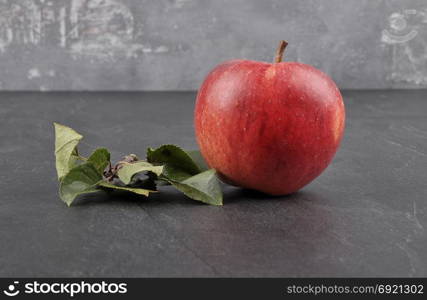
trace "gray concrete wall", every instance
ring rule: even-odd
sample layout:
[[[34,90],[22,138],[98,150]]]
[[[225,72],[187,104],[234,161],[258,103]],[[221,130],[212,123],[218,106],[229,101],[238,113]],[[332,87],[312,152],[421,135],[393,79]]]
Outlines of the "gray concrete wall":
[[[197,89],[203,78],[210,69],[222,61],[234,58],[242,58],[271,61],[278,41],[283,38],[290,42],[285,59],[312,64],[331,75],[341,88],[418,88],[427,87],[427,0],[318,0],[227,0],[0,0],[0,89],[5,90],[190,90]]]

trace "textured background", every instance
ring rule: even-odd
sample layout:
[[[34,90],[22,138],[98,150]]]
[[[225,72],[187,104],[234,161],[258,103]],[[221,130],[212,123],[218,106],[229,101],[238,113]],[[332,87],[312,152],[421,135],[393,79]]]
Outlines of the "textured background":
[[[285,39],[290,43],[285,58],[315,65],[332,76],[341,88],[427,88],[427,0],[345,0],[312,1],[308,0],[226,0],[39,0],[0,0],[0,90],[193,90],[197,88],[208,71],[221,61],[234,58],[244,58],[271,61],[278,40]]]

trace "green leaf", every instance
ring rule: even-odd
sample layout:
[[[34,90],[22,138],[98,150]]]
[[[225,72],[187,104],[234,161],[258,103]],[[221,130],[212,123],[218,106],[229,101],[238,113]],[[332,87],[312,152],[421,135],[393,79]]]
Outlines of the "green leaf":
[[[120,190],[127,191],[141,195],[148,196],[149,196],[150,193],[157,192],[157,191],[140,188],[136,188],[128,187],[117,186],[113,184],[109,183],[105,181],[102,181],[98,182],[98,185],[105,188],[110,189]]]
[[[76,162],[78,158],[76,147],[83,136],[78,133],[72,129],[66,126],[54,122],[55,134],[55,145],[56,167],[57,172],[58,180],[61,180],[72,168],[76,166]]]
[[[170,169],[178,169],[182,172],[190,175],[194,175],[199,174],[201,170],[188,154],[183,150],[179,147],[174,145],[164,145],[156,149],[148,148],[147,153],[147,162],[165,165],[166,172]]]
[[[137,161],[139,162],[131,163],[127,163],[122,165],[118,172],[118,176],[123,183],[127,185],[132,181],[132,178],[135,174],[143,172],[151,172],[157,175],[158,177],[163,171],[163,166],[155,166],[150,163],[143,161]]]
[[[165,165],[162,173],[159,177],[160,180],[170,179],[175,181],[179,181],[180,182],[192,177],[192,175],[178,168],[172,167],[174,166]]]
[[[196,200],[212,205],[223,205],[222,199],[223,200],[221,188],[214,169],[210,169],[210,170],[200,173],[194,176],[190,177],[185,180],[180,182],[175,180],[167,179],[170,183],[187,196],[192,199]]]
[[[157,182],[171,184],[190,198],[213,205],[222,205],[222,191],[214,169],[208,170],[208,166],[199,151],[185,151],[174,145],[164,145],[156,149],[148,148],[147,153],[147,161],[127,162],[119,162],[117,174],[120,180],[114,184],[103,180],[103,172],[110,162],[110,154],[106,148],[100,148],[94,151],[88,159],[78,155],[77,145],[83,137],[71,128],[54,122],[55,132],[55,150],[57,174],[60,181],[60,197],[69,207],[79,195],[105,190],[122,190],[146,196],[155,191]],[[78,164],[77,160],[84,160],[83,164]]]
[[[102,178],[102,177],[92,163],[84,163],[75,167],[68,172],[63,178],[60,185],[60,196],[63,201],[69,206],[70,206],[77,196],[82,194],[91,193],[99,191],[97,188],[97,184]]]
[[[192,159],[194,161],[201,171],[205,171],[209,169],[209,167],[205,160],[201,154],[202,153],[198,150],[189,150],[191,151],[186,151],[186,152]]]
[[[148,148],[147,153],[147,160],[152,163],[164,164],[164,168],[162,173],[158,179],[168,182],[189,197],[202,202],[213,205],[222,205],[222,191],[214,169],[209,170],[199,151],[192,151],[186,152],[180,148],[174,145],[165,145],[155,149]]]
[[[109,151],[105,148],[99,148],[94,151],[90,156],[87,161],[88,162],[92,163],[96,170],[102,175],[105,169],[108,165],[110,162],[110,155]]]

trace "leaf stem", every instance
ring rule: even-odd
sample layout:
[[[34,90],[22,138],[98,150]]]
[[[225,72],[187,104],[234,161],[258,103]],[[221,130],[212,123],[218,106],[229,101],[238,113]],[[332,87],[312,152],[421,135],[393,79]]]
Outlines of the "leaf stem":
[[[89,160],[88,159],[80,155],[77,146],[74,150],[75,152],[75,156],[79,159],[85,161]]]

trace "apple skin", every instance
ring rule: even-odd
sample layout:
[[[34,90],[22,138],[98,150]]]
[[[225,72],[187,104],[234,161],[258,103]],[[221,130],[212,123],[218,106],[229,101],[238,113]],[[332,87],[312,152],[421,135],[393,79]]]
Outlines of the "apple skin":
[[[210,167],[216,169],[220,176],[225,182],[245,188],[257,190],[272,195],[285,195],[297,191],[315,179],[330,163],[338,148],[343,135],[345,119],[345,110],[341,94],[333,80],[325,74],[312,66],[295,62],[286,62],[270,63],[246,60],[232,60],[221,64],[209,73],[198,92],[195,110],[195,126],[196,138],[203,156]]]

